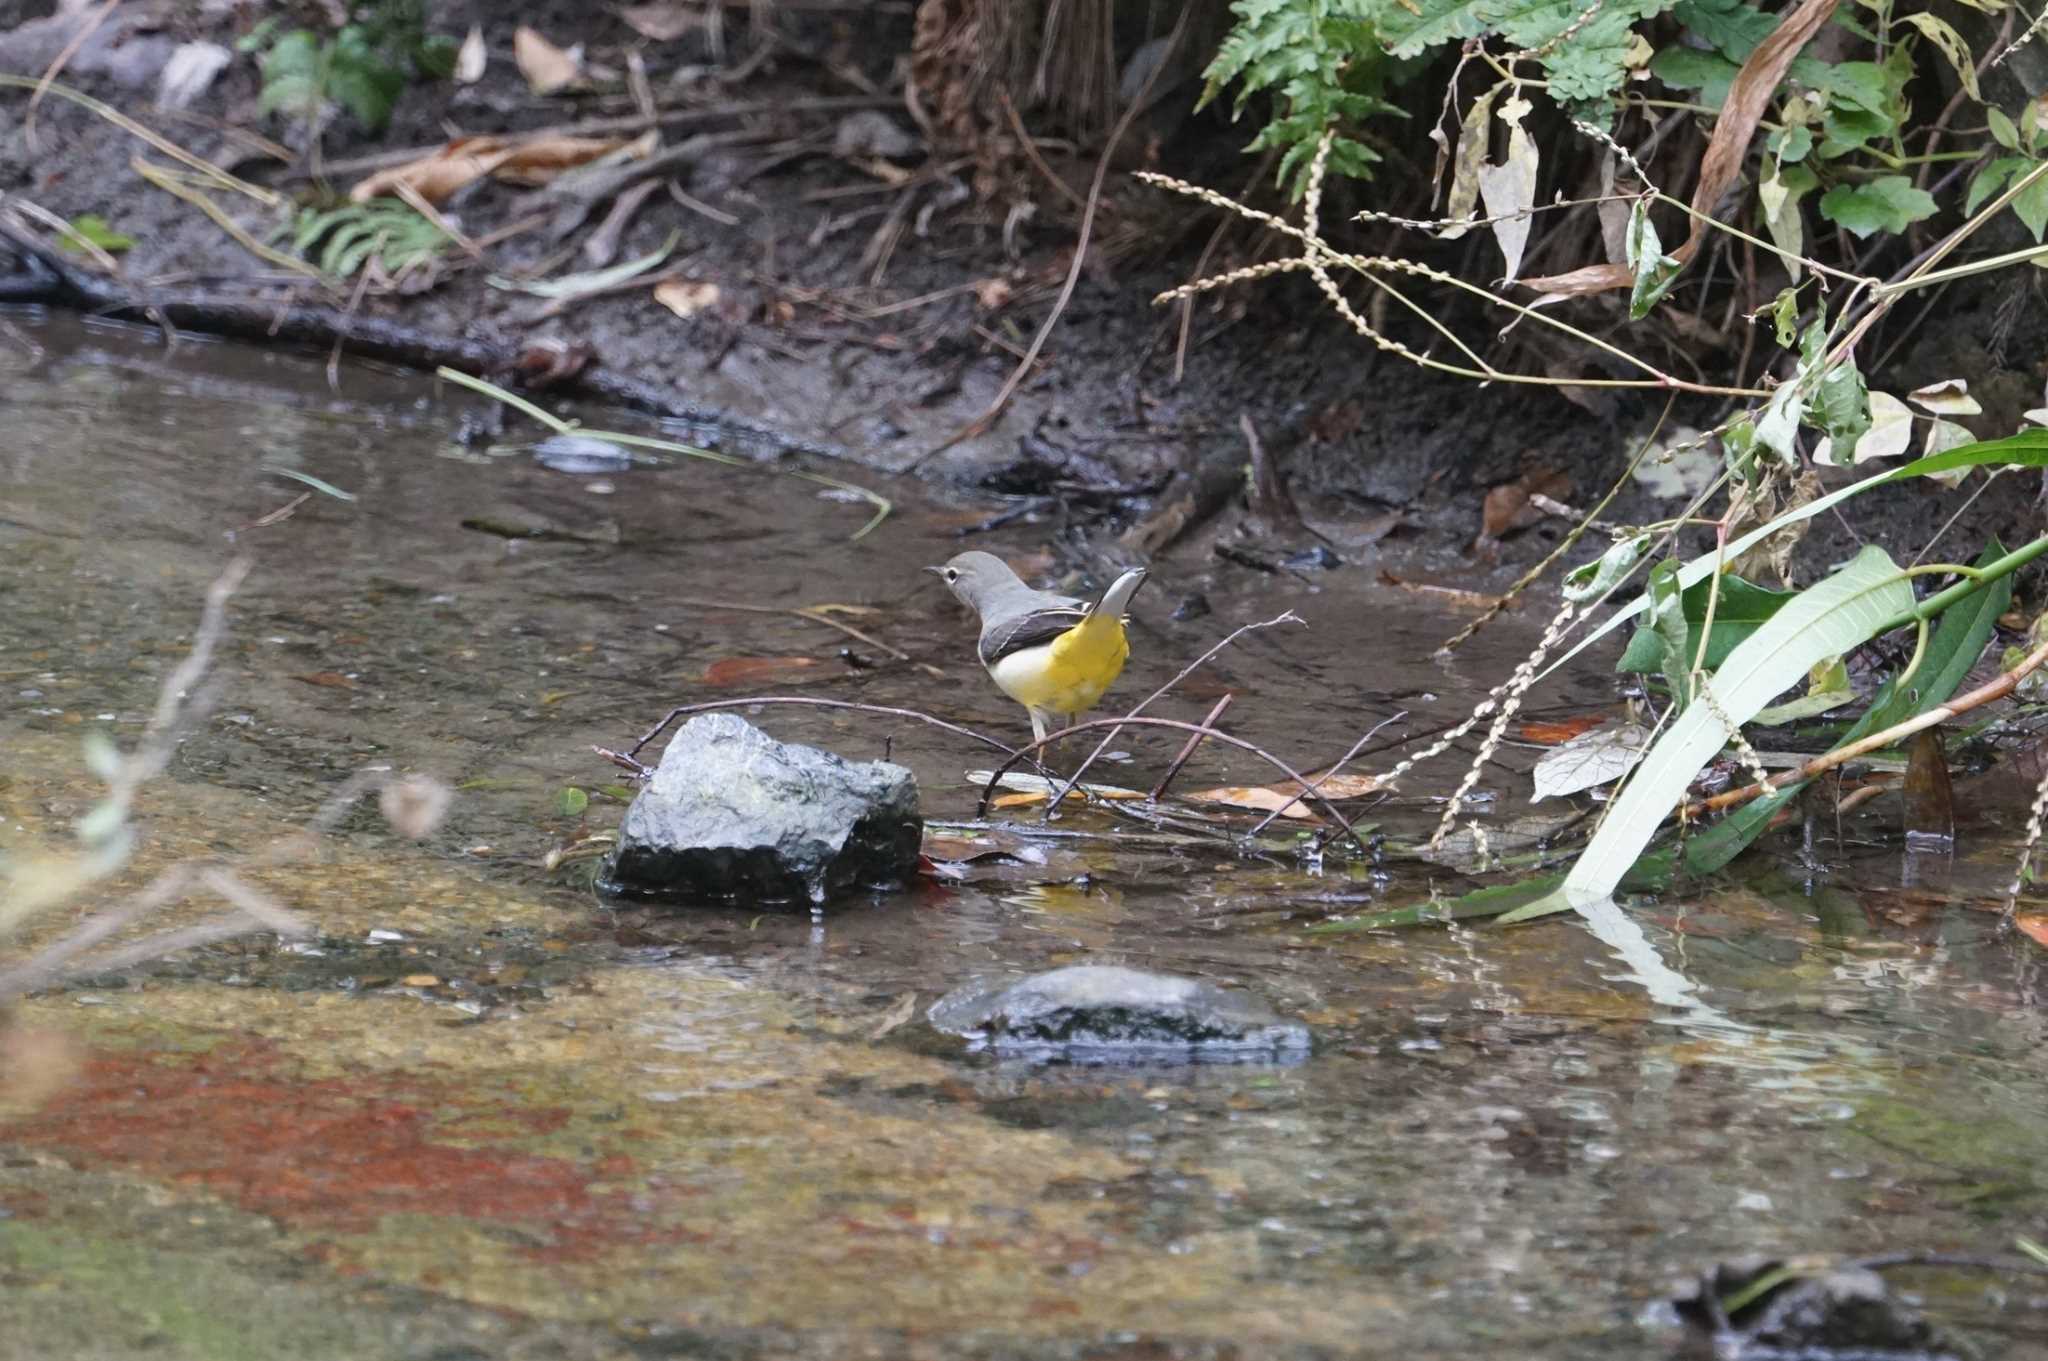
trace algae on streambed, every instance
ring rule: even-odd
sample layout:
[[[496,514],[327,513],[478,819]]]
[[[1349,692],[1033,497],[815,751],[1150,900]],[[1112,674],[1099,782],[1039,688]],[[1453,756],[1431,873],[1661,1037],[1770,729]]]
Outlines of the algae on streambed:
[[[427,844],[400,843],[368,812],[346,819],[312,861],[251,876],[317,925],[305,945],[247,938],[49,990],[14,1007],[14,1025],[73,1037],[71,1080],[35,1110],[0,1115],[0,1355],[656,1356],[991,1358],[1450,1355],[1635,1359],[1666,1339],[1648,1305],[1676,1277],[1737,1252],[1998,1251],[2048,1218],[2039,962],[1974,910],[1999,846],[1957,863],[1947,897],[1903,899],[1873,857],[1818,893],[1760,861],[1698,899],[1672,894],[1635,919],[1734,1025],[1706,1028],[1659,1008],[1578,925],[1306,938],[1298,920],[1456,878],[1426,864],[1304,866],[1179,843],[1141,851],[1088,812],[1043,865],[871,897],[826,916],[620,908],[539,870],[541,853],[613,811],[563,812],[558,790],[606,780],[588,745],[620,743],[672,702],[718,694],[718,662],[802,658],[775,686],[925,708],[997,732],[1016,720],[972,668],[968,629],[915,567],[945,557],[959,514],[895,487],[901,512],[861,545],[845,539],[862,512],[765,473],[694,466],[576,478],[512,458],[455,457],[447,399],[361,406],[324,393],[316,365],[210,347],[166,357],[124,338],[50,328],[45,366],[9,385],[0,538],[9,566],[0,636],[0,835],[8,848],[58,843],[95,795],[76,753],[89,726],[128,741],[182,648],[228,529],[257,559],[216,666],[223,703],[144,798],[142,853],[113,895],[176,858],[243,858],[298,826],[353,770],[383,760],[469,786]],[[1503,671],[1538,625],[1515,617],[1451,664],[1426,654],[1458,621],[1350,566],[1303,579],[1170,559],[1138,616],[1127,696],[1144,694],[1234,625],[1294,607],[1312,627],[1249,636],[1183,695],[1191,709],[1234,689],[1233,729],[1311,765],[1396,708],[1444,722]],[[1134,964],[1242,986],[1317,1030],[1318,1051],[1300,1067],[1073,1069],[966,1056],[915,1017],[967,977],[1085,962]],[[961,772],[986,760],[919,726],[778,712],[777,734],[911,765],[936,816],[972,807]],[[2027,1294],[1960,1290],[1935,1297],[1942,1319],[1996,1345],[2048,1346],[2048,1322]],[[873,608],[857,626],[944,673],[944,682],[808,620],[682,601]],[[617,534],[514,542],[460,528],[481,506]],[[1129,739],[1103,779],[1145,785],[1179,737]],[[262,470],[283,465],[354,493],[251,528],[305,487]],[[1184,785],[1264,782],[1240,756],[1204,752]],[[1526,813],[1513,772],[1473,815],[1501,825]],[[1420,799],[1372,815],[1406,837],[1436,816]],[[52,914],[9,950],[33,948],[107,899]],[[1588,669],[1566,683],[1581,705],[1612,700],[1612,680]],[[1213,613],[1176,623],[1168,602],[1199,590]],[[1470,570],[1422,558],[1403,574]]]

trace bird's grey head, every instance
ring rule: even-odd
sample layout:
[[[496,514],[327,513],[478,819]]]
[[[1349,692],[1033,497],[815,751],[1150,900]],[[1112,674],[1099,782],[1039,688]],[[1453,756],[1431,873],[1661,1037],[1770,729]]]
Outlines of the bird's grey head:
[[[1007,591],[1029,589],[1001,559],[987,552],[971,551],[957,555],[944,564],[925,569],[938,575],[958,598],[981,614],[989,601]]]

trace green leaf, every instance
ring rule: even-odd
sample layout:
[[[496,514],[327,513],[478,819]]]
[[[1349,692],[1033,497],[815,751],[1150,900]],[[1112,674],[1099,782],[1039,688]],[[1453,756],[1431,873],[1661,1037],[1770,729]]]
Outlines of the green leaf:
[[[113,254],[130,250],[136,243],[134,238],[115,230],[100,215],[84,214],[70,221],[59,241],[60,247],[70,253],[83,254],[89,245]]]
[[[1686,563],[1680,573],[1680,584],[1687,587],[1706,578],[1722,562],[1735,559],[1765,539],[1797,523],[1826,512],[1850,498],[1889,483],[1981,466],[2048,467],[2048,429],[2034,428],[2000,440],[1981,441],[1925,457],[1845,486],[1782,514],[1731,542],[1718,554],[1704,554]],[[1648,605],[1645,596],[1637,595],[1549,665],[1536,677],[1540,682],[1591,645],[1641,612]],[[1780,391],[1796,386],[1787,382]]]
[[[2043,240],[2044,228],[2048,228],[2048,175],[2044,175],[2019,193],[2010,204],[2011,209],[2028,228],[2037,242]]]
[[[2010,117],[1997,107],[1989,107],[1986,111],[1989,130],[1993,138],[2000,146],[2010,150],[2017,150],[2019,145],[2018,132]]]
[[[1769,621],[1796,593],[1765,588],[1724,572],[1703,664],[1709,671],[1719,667],[1734,649]],[[1705,622],[1708,597],[1712,589],[1712,580],[1699,580],[1683,588],[1679,601],[1686,632],[1682,646],[1687,665],[1699,651],[1699,627]],[[1654,673],[1662,669],[1663,641],[1648,628],[1639,628],[1616,666],[1617,673]]]
[[[1702,684],[1700,701],[1688,706],[1671,724],[1612,803],[1598,831],[1568,875],[1562,891],[1573,902],[1599,900],[1612,894],[1696,774],[1731,736],[1725,724],[1742,724],[1778,694],[1799,681],[1823,658],[1852,650],[1913,603],[1912,589],[1888,554],[1872,545],[1841,569],[1786,603]]]
[[[1744,61],[1760,42],[1777,28],[1781,17],[1767,14],[1738,0],[1682,0],[1673,9],[1672,14],[1684,27],[1716,48],[1722,56],[1735,63]]]
[[[1865,381],[1853,361],[1845,360],[1826,370],[1819,383],[1816,399],[1808,414],[1808,420],[1825,430],[1835,449],[1840,450],[1843,458],[1850,458],[1858,442],[1873,424],[1871,405]]]
[[[1822,215],[1860,238],[1866,238],[1879,231],[1902,232],[1913,223],[1932,216],[1939,206],[1929,193],[1915,187],[1908,176],[1888,175],[1857,185],[1837,185],[1822,196],[1819,206]]]
[[[1814,153],[1821,159],[1835,159],[1859,150],[1873,140],[1891,135],[1897,127],[1889,118],[1859,108],[1831,105],[1823,111],[1821,123],[1824,138]]]
[[[1787,126],[1767,140],[1767,147],[1780,163],[1788,165],[1802,161],[1812,152],[1815,142],[1813,131],[1809,125],[1803,123]]]
[[[1682,262],[1662,252],[1661,243],[1650,219],[1648,200],[1639,198],[1633,203],[1625,238],[1626,259],[1633,276],[1630,304],[1631,320],[1641,320],[1669,292],[1683,268]]]
[[[584,814],[589,804],[589,794],[581,788],[567,785],[558,792],[555,802],[555,809],[558,815],[566,817],[577,817]]]
[[[1965,214],[1973,214],[1987,201],[2001,191],[2013,175],[2031,168],[2035,162],[2026,157],[2006,157],[1991,160],[1973,176],[1967,190],[1964,207]]]
[[[429,35],[421,40],[413,49],[412,58],[417,74],[429,79],[444,80],[453,76],[459,54],[459,46],[454,39],[445,35]]]
[[[1878,691],[1865,715],[1841,740],[1846,743],[1895,725],[1946,701],[1961,687],[1992,636],[1998,619],[2010,606],[2014,580],[2008,575],[1959,601],[1942,613],[1930,636],[1919,665],[1902,690],[1889,678]],[[1972,565],[1982,568],[2005,556],[2005,547],[1994,538]]]
[[[1740,69],[1736,63],[1716,54],[1675,45],[1659,51],[1650,62],[1649,71],[1666,85],[1674,88],[1698,91],[1700,104],[1718,110],[1725,102],[1729,90]]]

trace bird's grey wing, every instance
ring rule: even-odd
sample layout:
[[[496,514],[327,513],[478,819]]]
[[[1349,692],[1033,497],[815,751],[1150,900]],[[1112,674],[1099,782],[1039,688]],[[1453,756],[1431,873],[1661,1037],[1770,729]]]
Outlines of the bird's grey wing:
[[[1041,609],[1000,622],[984,630],[979,641],[980,658],[985,666],[992,666],[1001,659],[1022,650],[1046,643],[1077,626],[1087,616],[1087,608],[1078,605]]]

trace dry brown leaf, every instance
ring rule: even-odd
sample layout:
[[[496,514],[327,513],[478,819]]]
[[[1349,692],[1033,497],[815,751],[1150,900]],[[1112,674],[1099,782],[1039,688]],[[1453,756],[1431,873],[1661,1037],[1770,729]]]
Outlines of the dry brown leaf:
[[[27,1115],[69,1083],[86,1057],[78,1042],[62,1031],[47,1029],[0,1029],[0,1112]]]
[[[397,194],[403,184],[434,205],[444,203],[462,188],[487,174],[529,186],[545,184],[563,172],[610,153],[625,145],[621,140],[550,135],[517,142],[491,136],[457,139],[425,158],[369,175],[350,190],[350,199],[361,202],[380,195]]]
[[[619,12],[619,18],[636,32],[655,42],[673,41],[703,23],[703,13],[679,2],[645,4],[623,8]]]
[[[1189,793],[1186,797],[1192,800],[1222,804],[1265,812],[1281,810],[1280,817],[1313,821],[1317,816],[1298,795],[1302,792],[1297,785],[1221,787]],[[1317,786],[1315,797],[1319,799],[1339,799],[1359,797],[1377,791],[1382,786],[1377,775],[1334,775]],[[1312,775],[1309,782],[1317,783]]]
[[[1549,512],[1531,505],[1533,497],[1539,495],[1555,500],[1568,500],[1573,488],[1571,478],[1560,470],[1534,469],[1515,481],[1490,488],[1482,504],[1482,534],[1490,538],[1498,538],[1515,529],[1528,527],[1548,517]]]
[[[582,62],[580,48],[565,50],[554,45],[529,26],[522,25],[515,31],[514,44],[515,60],[531,91],[538,95],[546,95],[562,89],[577,80],[581,73]]]
[[[991,277],[977,281],[971,285],[979,308],[989,311],[998,310],[1010,301],[1014,291],[1012,285],[1004,279]]]
[[[2012,919],[2014,927],[2043,947],[2048,947],[2048,913],[2025,913],[2015,915]]]
[[[1410,581],[1383,570],[1378,575],[1382,584],[1414,593],[1433,597],[1459,607],[1486,610],[1497,608],[1501,602],[1500,597],[1469,590],[1425,582]]]
[[[1739,170],[1760,120],[1794,58],[1837,9],[1838,0],[1804,0],[1753,50],[1731,84],[1700,167],[1691,204],[1695,216],[1688,237],[1671,255],[1684,266],[1699,248],[1715,209]],[[1572,296],[1632,286],[1634,274],[1624,265],[1587,266],[1559,275],[1524,279],[1522,284],[1549,296]]]
[[[721,291],[718,285],[710,282],[668,279],[653,288],[653,298],[681,318],[690,318],[713,307],[720,301]]]
[[[473,24],[459,50],[453,75],[457,82],[464,85],[473,84],[481,78],[486,68],[488,54],[480,25]]]
[[[817,659],[806,657],[756,657],[723,659],[708,666],[699,679],[705,685],[719,687],[735,686],[801,678],[820,665]]]

